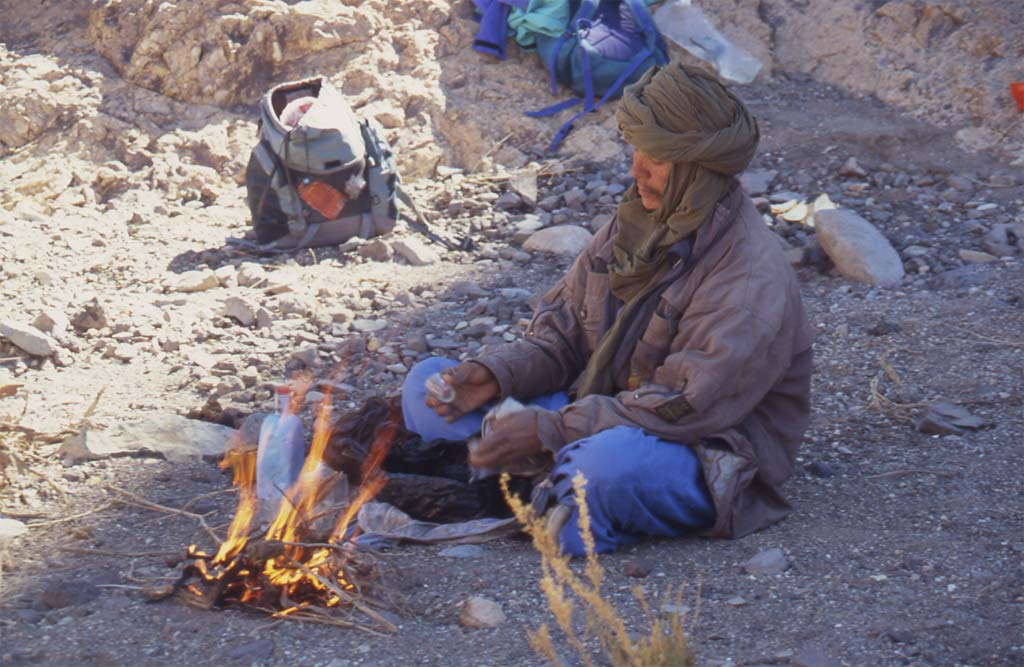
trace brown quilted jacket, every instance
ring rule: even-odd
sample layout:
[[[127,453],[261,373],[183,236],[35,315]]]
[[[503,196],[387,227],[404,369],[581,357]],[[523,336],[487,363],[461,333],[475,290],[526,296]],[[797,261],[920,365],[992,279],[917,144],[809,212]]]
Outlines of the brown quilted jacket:
[[[782,519],[791,509],[779,489],[794,469],[797,449],[809,420],[812,333],[802,305],[797,281],[779,246],[746,194],[735,187],[695,235],[689,269],[665,290],[617,386],[629,388],[612,395],[589,395],[564,407],[543,439],[553,448],[618,425],[636,426],[663,439],[690,445],[699,456],[718,516],[708,535],[739,537]],[[613,223],[599,232],[564,277],[542,297],[525,339],[486,351],[475,360],[489,368],[498,380],[502,396],[525,398],[568,389],[570,394],[606,326]]]

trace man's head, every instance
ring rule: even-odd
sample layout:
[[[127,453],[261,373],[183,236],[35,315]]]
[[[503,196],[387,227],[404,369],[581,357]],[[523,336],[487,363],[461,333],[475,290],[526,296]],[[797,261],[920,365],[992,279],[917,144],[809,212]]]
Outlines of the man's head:
[[[734,176],[742,172],[754,155],[759,138],[757,123],[743,103],[716,78],[704,70],[673,63],[666,66],[652,68],[636,83],[626,88],[616,118],[624,137],[635,149],[631,174],[636,180],[636,193],[645,209],[654,212],[655,219],[688,234],[709,215],[717,202],[730,188]]]

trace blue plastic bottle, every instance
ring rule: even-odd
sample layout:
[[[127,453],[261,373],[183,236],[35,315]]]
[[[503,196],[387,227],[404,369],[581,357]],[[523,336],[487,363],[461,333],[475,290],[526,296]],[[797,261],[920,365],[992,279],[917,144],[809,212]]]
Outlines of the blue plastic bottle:
[[[261,426],[257,455],[256,483],[261,520],[272,521],[277,514],[283,497],[297,481],[305,459],[305,441],[303,423],[292,411],[292,393],[289,387],[281,386],[274,389],[278,412],[265,418]]]

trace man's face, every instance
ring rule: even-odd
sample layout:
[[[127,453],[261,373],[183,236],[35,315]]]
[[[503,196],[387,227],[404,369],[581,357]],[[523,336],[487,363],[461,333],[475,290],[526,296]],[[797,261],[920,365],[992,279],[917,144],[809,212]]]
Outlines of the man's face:
[[[660,161],[636,149],[633,154],[632,165],[629,174],[635,179],[639,195],[644,208],[649,211],[656,210],[660,205],[667,186],[673,163]]]

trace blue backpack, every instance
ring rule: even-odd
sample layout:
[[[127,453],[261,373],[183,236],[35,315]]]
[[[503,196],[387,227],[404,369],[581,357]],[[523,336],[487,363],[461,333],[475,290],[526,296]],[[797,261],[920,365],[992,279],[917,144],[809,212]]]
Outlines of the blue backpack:
[[[548,150],[553,152],[571,130],[574,122],[581,116],[602,106],[606,101],[621,96],[624,86],[637,81],[650,67],[669,63],[666,44],[656,26],[644,0],[570,0],[571,19],[564,33],[556,37],[537,33],[536,38],[537,51],[549,70],[553,94],[557,94],[557,83],[561,82],[570,87],[578,96],[540,110],[527,112],[530,117],[548,116],[582,103],[583,109],[566,122],[555,136]]]

